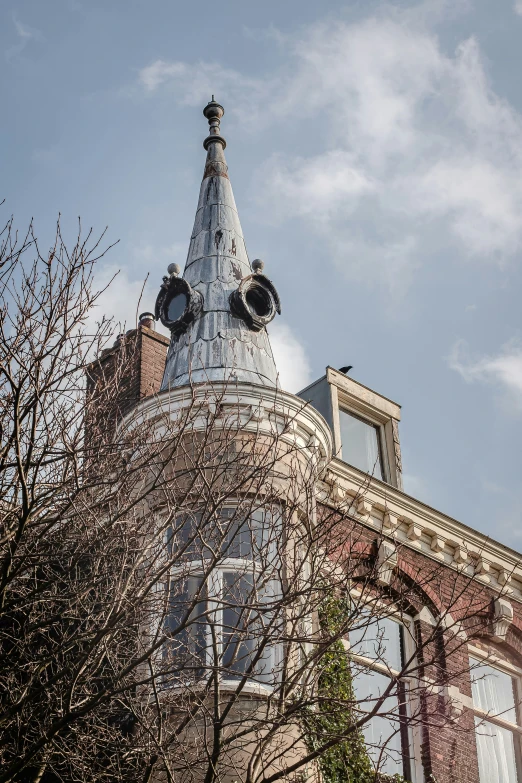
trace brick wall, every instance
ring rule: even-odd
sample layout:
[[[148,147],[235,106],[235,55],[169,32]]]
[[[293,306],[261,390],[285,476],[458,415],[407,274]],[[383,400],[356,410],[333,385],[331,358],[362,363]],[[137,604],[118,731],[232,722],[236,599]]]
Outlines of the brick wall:
[[[104,350],[101,354],[89,367],[87,373],[86,439],[88,444],[93,445],[100,440],[111,438],[119,419],[131,410],[140,399],[153,395],[159,391],[164,371],[169,339],[141,323],[137,329],[128,331],[125,335],[121,335],[112,348]]]

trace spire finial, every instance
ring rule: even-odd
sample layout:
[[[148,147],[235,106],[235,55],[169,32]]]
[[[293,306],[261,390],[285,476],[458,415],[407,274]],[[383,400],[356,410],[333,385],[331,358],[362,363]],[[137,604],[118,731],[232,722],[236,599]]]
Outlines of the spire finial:
[[[214,95],[212,95],[212,99],[203,110],[203,114],[207,118],[209,125],[209,136],[204,140],[203,145],[206,151],[210,143],[217,142],[221,143],[224,149],[226,146],[226,141],[220,134],[220,121],[225,112],[223,107],[215,101]]]

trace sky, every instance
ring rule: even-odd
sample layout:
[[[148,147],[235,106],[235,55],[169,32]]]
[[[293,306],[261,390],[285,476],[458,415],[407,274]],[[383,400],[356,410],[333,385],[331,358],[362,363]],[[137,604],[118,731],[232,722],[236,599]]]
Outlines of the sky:
[[[282,300],[282,315],[269,329],[284,388],[295,392],[323,374],[326,366],[354,365],[350,376],[402,405],[401,439],[406,492],[508,545],[522,551],[522,81],[522,0],[379,1],[235,0],[187,2],[153,0],[4,0],[0,9],[0,79],[1,219],[12,215],[21,230],[33,216],[38,236],[49,242],[59,212],[65,234],[73,237],[79,217],[109,244],[117,240],[97,271],[100,286],[120,271],[99,309],[133,327],[143,280],[149,275],[139,310],[151,309],[168,263],[184,265],[204,163],[202,141],[208,129],[201,110],[213,93],[226,109],[222,124],[229,170],[250,258],[262,258]]]

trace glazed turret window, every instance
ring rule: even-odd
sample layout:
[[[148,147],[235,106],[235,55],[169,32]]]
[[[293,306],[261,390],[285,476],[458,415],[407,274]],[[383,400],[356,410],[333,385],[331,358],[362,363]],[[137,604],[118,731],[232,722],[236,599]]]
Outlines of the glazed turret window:
[[[379,428],[375,425],[343,409],[339,409],[340,430],[341,438],[342,460],[379,479],[384,480],[382,461],[382,457]]]
[[[188,515],[169,532],[168,548],[172,555],[179,560],[170,577],[165,628],[169,638],[164,651],[165,681],[175,685],[176,681],[191,682],[209,679],[217,670],[222,683],[233,683],[246,677],[251,688],[264,689],[275,686],[279,676],[281,648],[277,641],[279,632],[280,570],[279,546],[282,538],[280,509],[262,508],[243,516],[239,508],[226,508],[206,521],[200,514]]]

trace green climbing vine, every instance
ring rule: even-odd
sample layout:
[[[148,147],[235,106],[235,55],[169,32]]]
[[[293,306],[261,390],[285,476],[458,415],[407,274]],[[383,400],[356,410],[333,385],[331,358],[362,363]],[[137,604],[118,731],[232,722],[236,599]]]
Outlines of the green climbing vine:
[[[318,687],[319,705],[307,715],[306,726],[309,747],[313,750],[332,738],[348,733],[346,738],[323,753],[319,760],[319,764],[323,783],[395,783],[407,783],[401,775],[388,776],[376,773],[367,751],[362,731],[358,729],[348,732],[355,722],[354,710],[346,706],[355,703],[355,698],[349,659],[341,640],[332,643],[322,659]],[[347,610],[346,600],[327,594],[326,589],[320,611],[320,620],[323,630],[327,636],[335,636],[346,622]]]

